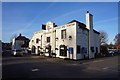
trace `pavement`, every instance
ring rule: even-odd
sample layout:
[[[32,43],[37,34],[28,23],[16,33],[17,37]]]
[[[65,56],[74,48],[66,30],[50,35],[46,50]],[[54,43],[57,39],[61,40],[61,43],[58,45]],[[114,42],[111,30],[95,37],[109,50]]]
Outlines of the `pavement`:
[[[80,60],[76,61],[70,60],[66,60],[58,58],[51,58],[42,56],[38,56],[28,55],[29,56],[17,57],[13,57],[11,56],[7,57],[3,57],[2,60],[2,79],[13,78],[27,78],[31,79],[36,78],[116,78],[120,77],[118,76],[120,72],[119,67],[118,58],[119,54],[118,56],[106,57],[94,59],[88,60]]]

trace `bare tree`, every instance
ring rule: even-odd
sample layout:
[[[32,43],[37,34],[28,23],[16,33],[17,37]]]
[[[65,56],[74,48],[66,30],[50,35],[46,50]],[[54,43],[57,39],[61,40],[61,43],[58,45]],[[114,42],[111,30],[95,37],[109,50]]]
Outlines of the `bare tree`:
[[[10,39],[10,44],[12,42],[13,38],[16,38],[17,36],[17,34],[16,34],[12,35],[12,37]]]
[[[115,42],[115,46],[116,46],[118,51],[120,52],[120,33],[119,33],[115,36],[114,40]]]
[[[108,38],[108,34],[104,31],[99,31],[100,33],[100,45],[102,45],[107,44]]]
[[[114,39],[115,43],[115,45],[119,45],[120,43],[120,33],[116,35]]]

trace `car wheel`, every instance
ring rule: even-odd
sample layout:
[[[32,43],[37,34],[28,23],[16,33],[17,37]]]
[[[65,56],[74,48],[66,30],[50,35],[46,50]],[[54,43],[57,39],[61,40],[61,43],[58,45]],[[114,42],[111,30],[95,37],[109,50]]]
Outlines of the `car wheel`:
[[[111,54],[112,56],[114,55],[112,54]]]

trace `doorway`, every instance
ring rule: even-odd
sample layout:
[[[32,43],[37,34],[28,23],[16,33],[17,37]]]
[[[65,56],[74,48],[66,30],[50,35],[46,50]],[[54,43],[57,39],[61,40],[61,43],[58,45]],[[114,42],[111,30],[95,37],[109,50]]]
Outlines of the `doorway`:
[[[60,45],[60,56],[67,56],[67,46],[63,45]]]
[[[51,51],[51,45],[48,45],[45,50],[45,53],[46,51],[49,55],[50,58],[52,56]]]
[[[33,44],[32,49],[32,53],[36,53],[36,48]]]

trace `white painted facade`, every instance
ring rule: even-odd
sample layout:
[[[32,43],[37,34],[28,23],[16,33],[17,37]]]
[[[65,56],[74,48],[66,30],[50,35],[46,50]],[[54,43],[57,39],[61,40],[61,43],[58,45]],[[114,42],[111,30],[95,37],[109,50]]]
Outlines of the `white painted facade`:
[[[23,36],[21,36],[21,34],[17,37],[12,39],[12,50],[22,50],[23,47],[22,46],[26,43],[27,43],[28,40],[29,39]]]
[[[24,43],[24,41],[20,40],[15,40],[15,37],[12,42],[12,50],[16,50],[14,49],[19,50],[21,50],[21,47]]]
[[[46,47],[50,45],[51,47],[51,52],[56,54],[56,57],[63,58],[68,58],[76,60],[79,59],[90,58],[94,58],[96,52],[99,53],[100,51],[100,45],[99,32],[95,31],[93,28],[93,22],[92,17],[93,17],[88,11],[86,14],[86,25],[75,20],[72,21],[64,25],[55,27],[55,23],[49,22],[48,21],[45,25],[45,30],[41,30],[37,32],[36,31],[30,41],[29,46],[31,49],[32,51],[33,47],[35,49],[31,52],[34,54],[38,54],[40,52],[45,52],[43,53],[47,56],[50,54],[46,51]],[[69,51],[69,48],[72,48],[73,50],[73,52]],[[64,33],[65,37],[65,38],[62,37]],[[50,37],[50,42],[46,40],[49,39]],[[91,50],[91,46],[92,48],[94,50]],[[67,52],[66,50],[67,48]]]

